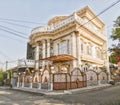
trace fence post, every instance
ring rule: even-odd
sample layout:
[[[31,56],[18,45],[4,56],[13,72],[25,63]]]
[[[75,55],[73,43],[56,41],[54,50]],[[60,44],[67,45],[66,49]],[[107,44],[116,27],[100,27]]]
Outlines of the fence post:
[[[100,73],[97,73],[98,85],[101,85],[100,80]]]

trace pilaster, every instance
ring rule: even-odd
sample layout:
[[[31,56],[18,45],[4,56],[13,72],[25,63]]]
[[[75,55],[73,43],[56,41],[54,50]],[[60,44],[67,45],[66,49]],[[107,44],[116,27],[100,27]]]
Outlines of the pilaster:
[[[76,35],[74,31],[72,34],[72,38],[71,36],[72,40],[71,39],[72,43],[72,49],[71,53],[72,51],[72,56],[77,57],[76,50],[77,50],[76,47],[76,41],[77,43],[76,39]],[[74,69],[77,65],[77,61],[75,59],[73,62],[73,67]]]
[[[50,57],[50,39],[48,39],[47,42],[47,57]]]
[[[36,61],[35,65],[35,69],[39,69],[39,43],[36,44],[35,53],[35,61]]]
[[[81,53],[81,43],[80,36],[79,32],[75,33],[77,34],[77,50],[76,48],[77,54],[77,59],[78,57],[77,66],[80,67],[81,65],[81,55],[80,57]]]
[[[43,54],[42,52],[43,56],[42,58],[46,58],[46,41],[44,40],[42,40],[42,48]],[[45,66],[45,61],[41,62],[43,63],[42,66]]]

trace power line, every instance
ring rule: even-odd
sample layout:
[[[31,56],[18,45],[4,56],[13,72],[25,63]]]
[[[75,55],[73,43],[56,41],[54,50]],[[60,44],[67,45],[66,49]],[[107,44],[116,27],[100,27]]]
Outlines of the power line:
[[[117,2],[114,3],[102,11],[97,15],[96,16],[87,22],[80,26],[83,27],[85,24],[89,23],[91,21],[99,16],[120,2],[120,0],[118,0]],[[0,29],[9,33],[14,34],[15,36],[18,36],[25,39],[28,39],[28,38],[26,38],[27,37],[22,36],[13,32],[4,29]],[[27,23],[34,23],[34,24],[39,24],[40,23],[28,22],[29,21],[13,20],[13,19],[2,19],[2,20],[8,20],[8,21],[27,22]],[[45,50],[44,48],[43,50]],[[0,19],[1,19],[1,18]],[[49,46],[48,47],[49,47]]]
[[[117,1],[113,3],[109,6],[103,10],[98,14],[94,17],[82,25],[79,27],[81,27],[93,20],[108,10],[120,2],[120,0]]]
[[[90,22],[105,12],[120,2],[120,0],[119,0],[113,3],[109,6],[103,10],[98,14],[94,17],[85,23],[79,26],[82,27]],[[45,50],[47,49],[43,49],[41,50]],[[47,48],[50,47],[49,45]]]
[[[6,39],[7,37],[7,39],[11,39],[15,41],[20,43],[21,44],[25,44],[20,42],[22,41],[23,42],[26,42],[22,40],[18,40],[18,38],[15,39],[9,36],[6,36],[2,34],[3,36],[0,35],[0,37],[2,37]]]
[[[28,38],[17,33],[4,29],[0,28],[0,30],[4,31],[13,35],[24,39],[28,39]]]
[[[0,21],[1,22],[13,25],[21,27],[27,28],[31,29],[29,28],[34,28],[32,27],[20,24],[18,24],[10,22],[4,21]]]
[[[21,34],[25,35],[27,33],[23,33],[10,28],[6,27],[2,25],[0,25],[0,27],[2,27],[8,30],[10,30],[18,33]]]
[[[19,20],[13,19],[1,18],[0,16],[0,20],[3,20],[15,22],[25,23],[36,24],[42,24],[40,23],[31,21]]]

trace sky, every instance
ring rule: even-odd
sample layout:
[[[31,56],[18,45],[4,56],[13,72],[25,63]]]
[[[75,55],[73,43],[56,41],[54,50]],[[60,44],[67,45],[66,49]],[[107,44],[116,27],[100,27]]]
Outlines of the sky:
[[[16,61],[19,59],[26,58],[26,54],[27,44],[32,29],[38,26],[42,26],[47,25],[48,20],[55,16],[65,15],[69,15],[78,10],[88,5],[94,12],[96,14],[98,14],[103,10],[109,6],[113,3],[117,1],[118,0],[0,0],[0,68],[4,68],[5,66],[5,62],[8,61],[8,67],[10,67],[17,63]],[[120,2],[114,6],[98,17],[106,24],[107,35],[108,39],[108,47],[110,47],[112,43],[116,43],[114,42],[112,42],[109,37],[110,37],[112,27],[114,23],[113,21],[115,21],[120,14]],[[8,31],[12,31],[10,30],[12,29],[14,33],[28,38],[28,39],[22,38],[23,37],[18,37],[13,34],[8,32]],[[19,20],[23,22],[18,22],[15,20]],[[10,19],[13,20],[15,21],[10,21]],[[29,23],[27,22],[28,20],[29,22]],[[19,33],[16,32],[19,31]]]

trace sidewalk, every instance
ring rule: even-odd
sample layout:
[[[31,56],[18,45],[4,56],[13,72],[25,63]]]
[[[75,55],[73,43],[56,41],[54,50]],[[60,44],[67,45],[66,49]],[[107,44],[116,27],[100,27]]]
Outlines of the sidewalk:
[[[22,91],[27,92],[34,93],[42,95],[57,95],[66,94],[70,94],[77,93],[77,92],[81,93],[89,91],[103,89],[111,86],[113,85],[107,84],[103,84],[101,85],[95,86],[91,86],[87,87],[74,89],[64,90],[57,90],[59,91],[53,90],[53,91],[41,89],[40,91],[40,89],[30,88],[24,88],[26,87],[22,88],[13,87],[12,90]],[[5,87],[0,87],[1,89],[5,89]],[[12,89],[8,87],[9,88],[6,87],[6,89]]]

